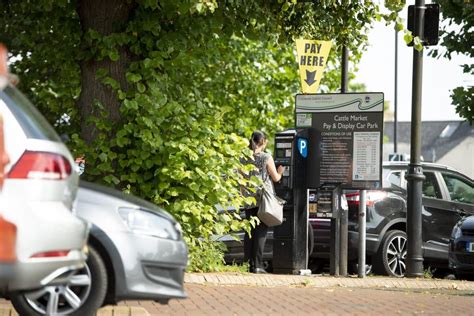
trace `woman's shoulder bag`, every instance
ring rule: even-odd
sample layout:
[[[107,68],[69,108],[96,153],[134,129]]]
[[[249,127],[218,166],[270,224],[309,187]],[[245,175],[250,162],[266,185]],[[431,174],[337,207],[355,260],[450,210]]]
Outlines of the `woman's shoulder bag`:
[[[267,184],[264,184],[262,190],[261,188],[261,193],[259,207],[257,214],[258,218],[265,224],[270,227],[275,226],[282,224],[283,218],[283,205],[287,202],[280,198],[269,189]]]

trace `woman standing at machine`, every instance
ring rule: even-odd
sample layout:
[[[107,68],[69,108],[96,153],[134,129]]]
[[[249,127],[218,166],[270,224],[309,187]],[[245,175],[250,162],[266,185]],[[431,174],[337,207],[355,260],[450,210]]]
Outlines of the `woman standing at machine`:
[[[249,141],[249,147],[253,152],[253,161],[248,161],[248,163],[252,163],[256,166],[256,170],[253,171],[251,175],[257,176],[270,188],[274,191],[274,187],[272,182],[279,182],[286,167],[280,166],[276,167],[273,157],[265,151],[268,141],[267,136],[261,131],[254,131]],[[246,232],[244,239],[244,262],[249,262],[249,271],[255,273],[266,273],[263,264],[263,254],[268,228],[262,221],[250,230],[250,236]],[[257,200],[256,205],[250,205],[245,210],[247,219],[249,219],[253,216],[257,216],[259,205],[258,197]]]

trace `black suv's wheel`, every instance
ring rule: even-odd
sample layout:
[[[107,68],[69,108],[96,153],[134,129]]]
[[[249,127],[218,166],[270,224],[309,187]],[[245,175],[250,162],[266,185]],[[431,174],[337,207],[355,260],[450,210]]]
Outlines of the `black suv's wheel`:
[[[407,241],[407,236],[405,232],[398,230],[391,230],[386,233],[381,244],[377,257],[377,272],[386,275],[398,277],[403,277],[405,273],[406,269]]]
[[[95,315],[96,310],[101,307],[105,297],[107,289],[107,275],[104,263],[97,251],[91,246],[90,251],[86,266],[82,269],[71,273],[64,277],[56,280],[49,284],[37,290],[18,292],[11,296],[11,302],[19,315],[71,315],[84,316]]]

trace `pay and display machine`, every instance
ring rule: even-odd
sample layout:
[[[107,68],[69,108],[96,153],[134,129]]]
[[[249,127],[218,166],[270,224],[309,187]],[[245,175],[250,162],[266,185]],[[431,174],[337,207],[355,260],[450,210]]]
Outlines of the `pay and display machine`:
[[[284,131],[275,135],[275,164],[285,166],[285,171],[280,181],[275,184],[276,195],[286,200],[283,212],[283,224],[274,227],[273,238],[273,272],[284,274],[298,274],[307,269],[308,255],[308,218],[310,213],[319,218],[331,218],[333,223],[339,217],[340,201],[340,188],[338,184],[332,184],[328,183],[320,186],[316,177],[317,173],[315,161],[317,152],[314,145],[314,130],[308,128],[304,129]],[[336,262],[338,255],[338,240],[337,231],[339,230],[336,226],[332,231],[331,242],[331,262]]]
[[[275,184],[275,189],[278,196],[286,200],[286,203],[283,210],[283,224],[274,227],[273,254],[273,272],[284,274],[297,274],[302,270],[306,269],[307,261],[307,218],[308,214],[306,205],[307,203],[306,180],[306,163],[308,156],[308,136],[306,130],[297,131],[295,130],[288,130],[275,135],[275,162],[276,166],[281,165],[285,166],[285,171],[280,182]]]

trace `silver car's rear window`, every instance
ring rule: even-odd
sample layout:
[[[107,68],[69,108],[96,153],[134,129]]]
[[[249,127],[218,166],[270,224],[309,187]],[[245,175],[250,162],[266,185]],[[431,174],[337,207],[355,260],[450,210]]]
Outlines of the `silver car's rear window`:
[[[30,138],[44,140],[48,140],[60,142],[61,140],[52,127],[43,116],[29,100],[17,89],[11,86],[7,86],[4,90],[0,90],[0,97],[5,103],[16,119],[24,131],[27,137]]]

